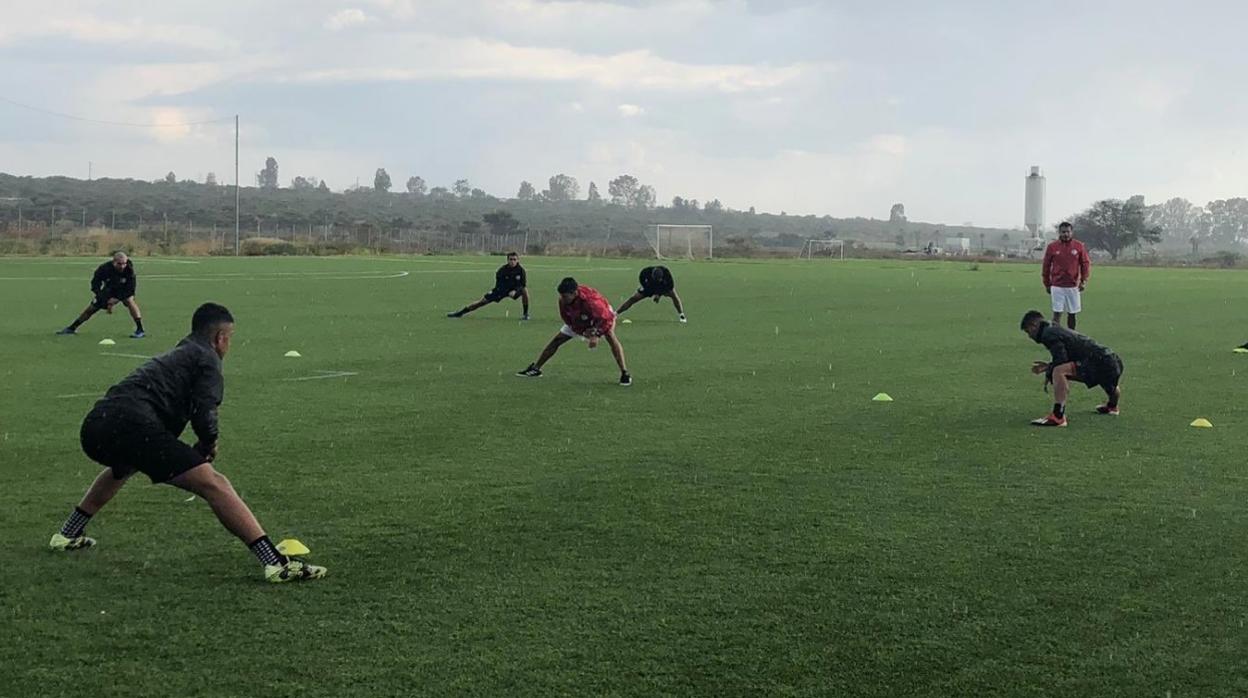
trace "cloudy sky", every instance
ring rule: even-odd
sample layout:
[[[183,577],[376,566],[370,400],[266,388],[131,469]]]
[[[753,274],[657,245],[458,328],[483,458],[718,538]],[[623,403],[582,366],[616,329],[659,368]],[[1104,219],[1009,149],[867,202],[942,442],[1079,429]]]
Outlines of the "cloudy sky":
[[[86,177],[89,160],[97,176],[157,178],[172,170],[181,178],[232,180],[233,123],[184,124],[241,114],[243,179],[249,185],[268,154],[278,158],[283,186],[295,175],[321,177],[334,189],[370,182],[376,167],[386,167],[398,187],[414,173],[439,186],[463,178],[497,196],[513,196],[522,178],[541,186],[560,171],[605,190],[607,179],[627,172],[656,187],[661,202],[677,195],[776,212],[882,217],[900,200],[913,220],[1020,226],[1026,168],[1040,164],[1048,177],[1050,221],[1101,198],[1142,193],[1151,200],[1178,195],[1200,202],[1248,193],[1248,53],[1243,40],[1248,2],[1012,2],[988,0],[802,2],[798,0],[573,1],[505,0],[296,0],[189,2],[4,0],[0,7],[0,99],[105,121],[166,124],[160,129],[67,120],[0,101],[0,172]]]

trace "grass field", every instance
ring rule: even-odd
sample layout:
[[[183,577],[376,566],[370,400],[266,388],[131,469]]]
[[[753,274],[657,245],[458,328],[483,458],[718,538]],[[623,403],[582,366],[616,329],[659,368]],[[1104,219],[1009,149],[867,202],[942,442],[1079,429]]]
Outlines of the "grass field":
[[[1092,416],[1101,392],[1075,391],[1066,431],[1027,427],[1052,404],[1026,368],[1046,353],[1017,330],[1021,312],[1047,302],[1034,266],[845,261],[672,264],[691,322],[679,326],[670,305],[638,304],[620,331],[636,384],[621,389],[608,351],[569,343],[537,381],[515,378],[557,328],[554,285],[567,272],[618,302],[636,288],[637,261],[525,259],[535,299],[533,322],[521,324],[519,303],[497,304],[457,322],[442,317],[487,290],[499,259],[469,258],[136,260],[148,339],[130,341],[126,314],[94,317],[75,338],[52,336],[84,306],[93,259],[0,259],[0,292],[7,301],[0,355],[0,694],[16,696],[254,695],[259,696],[506,695],[1203,696],[1248,694],[1248,474],[1248,359],[1229,350],[1248,339],[1248,273],[1098,268],[1080,328],[1120,353],[1126,364],[1122,417]],[[149,355],[169,348],[185,333],[193,307],[206,299],[225,303],[239,319],[229,358],[219,468],[229,475],[275,539],[298,536],[331,575],[308,585],[267,586],[247,549],[222,531],[203,502],[137,478],[88,528],[100,547],[77,554],[52,554],[44,546],[98,469],[78,450],[77,426],[97,395]],[[1208,417],[1214,430],[1189,429],[1195,417]],[[896,402],[871,402],[883,390]]]

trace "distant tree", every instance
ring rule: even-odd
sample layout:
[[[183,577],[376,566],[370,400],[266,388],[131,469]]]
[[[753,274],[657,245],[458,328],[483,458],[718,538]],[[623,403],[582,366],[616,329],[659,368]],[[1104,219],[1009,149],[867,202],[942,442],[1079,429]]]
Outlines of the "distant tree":
[[[210,186],[217,186],[218,184],[217,178],[214,172],[208,172],[205,178],[205,185]]]
[[[461,198],[466,198],[470,196],[472,187],[467,179],[458,179],[453,185],[452,190],[456,197]]]
[[[671,207],[674,209],[679,210],[686,208],[687,204],[686,200],[679,196],[674,196],[671,203]]]
[[[470,193],[470,198],[477,199],[481,199],[488,198],[489,194],[482,189],[478,188],[473,188]]]
[[[498,235],[507,235],[517,232],[520,226],[519,221],[509,212],[500,210],[495,212],[484,214],[482,217],[483,221],[489,228],[491,233]]]
[[[895,245],[900,249],[905,248],[906,244],[906,237],[904,233],[899,233],[895,235],[894,240]]]
[[[450,196],[450,192],[447,188],[443,187],[435,187],[429,190],[429,196],[433,198],[446,198]]]
[[[907,221],[904,204],[900,203],[896,203],[890,208],[889,221],[891,223],[903,223]]]
[[[1207,229],[1207,236],[1219,245],[1232,246],[1248,244],[1248,199],[1241,198],[1210,201],[1206,207],[1208,212]]]
[[[724,207],[722,203],[719,199],[715,198],[705,204],[704,211],[711,213],[721,213],[724,211]]]
[[[521,181],[516,198],[523,201],[529,201],[534,200],[536,196],[536,192],[532,184],[527,181]]]
[[[637,191],[634,200],[634,206],[638,208],[649,209],[655,206],[657,196],[654,187],[647,185],[642,185]]]
[[[544,193],[546,199],[555,202],[570,201],[576,199],[579,194],[580,186],[576,178],[563,174],[557,174],[549,178],[549,188]]]
[[[1074,217],[1072,221],[1076,235],[1091,248],[1103,250],[1116,260],[1124,249],[1147,242],[1154,243],[1161,240],[1161,229],[1147,223],[1142,201],[1127,201],[1107,199],[1095,203],[1088,209]]]
[[[163,180],[165,183],[172,184],[176,183],[177,179],[175,174],[172,170],[165,175]]]
[[[378,168],[375,174],[373,187],[376,192],[389,192],[392,186],[392,182],[390,176],[384,168]]]
[[[326,180],[321,180],[317,186],[317,192],[328,192],[330,191],[325,181]]]
[[[272,189],[277,189],[279,186],[279,177],[278,163],[274,157],[270,156],[266,158],[264,169],[259,172],[257,176],[257,183],[261,188]]]
[[[594,203],[601,203],[602,199],[597,186],[594,182],[591,181],[588,190],[587,201]]]
[[[754,206],[750,206],[747,212],[750,215],[756,215],[756,211]]]
[[[419,176],[412,176],[407,180],[406,187],[407,193],[417,196],[422,196],[426,194],[427,190],[427,186],[425,180]]]
[[[690,199],[686,202],[689,209],[693,211],[698,211],[700,208],[700,202],[696,199]]]
[[[473,220],[465,220],[459,224],[458,229],[460,233],[469,234],[477,234],[481,232],[483,223],[481,221]]]
[[[640,184],[635,176],[625,174],[617,177],[609,182],[608,189],[611,199],[611,203],[621,205],[634,205]]]
[[[1161,204],[1146,207],[1146,219],[1149,224],[1160,228],[1164,236],[1173,240],[1189,240],[1194,237],[1199,238],[1206,214],[1205,210],[1183,198],[1175,197]]]
[[[305,191],[315,189],[317,185],[316,177],[308,178],[301,176],[296,176],[291,182],[290,188],[294,190]]]

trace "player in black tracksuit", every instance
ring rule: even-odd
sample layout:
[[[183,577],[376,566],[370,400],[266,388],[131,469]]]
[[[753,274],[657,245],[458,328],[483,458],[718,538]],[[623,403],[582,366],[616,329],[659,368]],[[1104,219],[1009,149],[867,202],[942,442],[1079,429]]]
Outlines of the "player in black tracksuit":
[[[280,554],[243,500],[212,464],[217,454],[218,408],[223,399],[222,360],[229,349],[234,326],[231,314],[225,307],[207,302],[194,312],[191,334],[166,353],[148,361],[107,391],[83,420],[79,440],[85,454],[105,467],[49,544],[53,550],[74,550],[94,546],[95,540],[84,535],[84,529],[92,517],[114,497],[135,471],[146,474],[154,484],[168,483],[204,498],[223,525],[247,544],[263,565],[267,581],[281,582],[320,578],[326,570]],[[179,439],[189,422],[198,440],[192,447]]]
[[[527,276],[524,268],[520,265],[517,253],[512,252],[507,254],[507,263],[497,270],[494,288],[488,292],[479,300],[457,311],[446,314],[450,318],[460,318],[469,313],[489,304],[499,302],[505,298],[522,299],[523,314],[521,319],[526,321],[530,319],[529,312],[529,296],[527,292]]]
[[[671,298],[679,317],[679,321],[683,323],[687,322],[682,303],[674,288],[674,279],[670,271],[665,266],[650,266],[642,269],[639,275],[640,288],[618,308],[617,315],[621,314],[638,302],[646,298],[652,298],[656,305],[662,297]]]
[[[1069,329],[1045,321],[1042,313],[1032,310],[1025,314],[1020,327],[1037,343],[1042,344],[1051,352],[1051,362],[1035,361],[1031,372],[1046,375],[1046,386],[1050,382],[1054,385],[1055,401],[1053,412],[1048,416],[1031,422],[1037,426],[1066,426],[1065,403],[1068,395],[1070,381],[1082,382],[1090,389],[1100,386],[1108,396],[1107,403],[1097,407],[1097,413],[1107,415],[1119,415],[1120,383],[1124,367],[1121,358],[1109,349],[1086,336]]]
[[[130,336],[136,340],[145,336],[140,309],[134,297],[137,289],[137,282],[133,263],[124,252],[116,252],[111,260],[97,267],[92,277],[91,288],[94,299],[74,322],[56,334],[67,335],[75,334],[77,329],[97,312],[103,310],[110,314],[117,303],[122,303],[127,307],[135,324],[135,330]]]

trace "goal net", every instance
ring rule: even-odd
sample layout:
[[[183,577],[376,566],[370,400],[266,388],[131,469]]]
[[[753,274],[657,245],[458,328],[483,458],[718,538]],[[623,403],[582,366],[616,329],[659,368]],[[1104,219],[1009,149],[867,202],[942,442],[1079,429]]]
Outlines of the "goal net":
[[[689,259],[704,259],[713,257],[713,230],[711,225],[677,225],[655,224],[647,227],[647,240],[658,259],[684,258]]]
[[[799,257],[809,259],[819,258],[844,259],[844,240],[826,239],[816,240],[812,239],[807,241]]]

